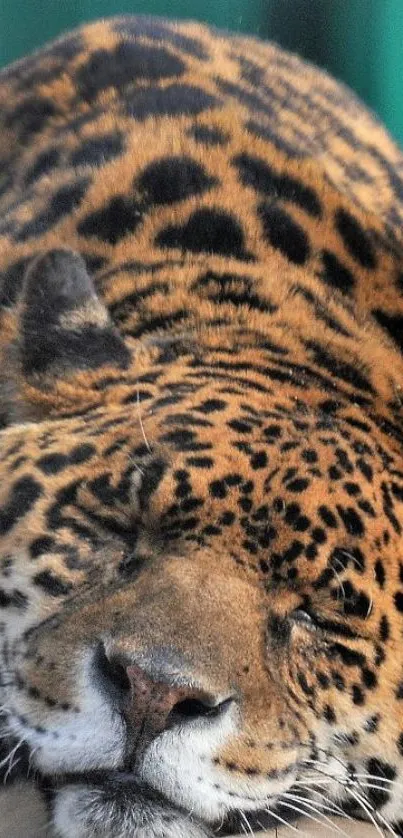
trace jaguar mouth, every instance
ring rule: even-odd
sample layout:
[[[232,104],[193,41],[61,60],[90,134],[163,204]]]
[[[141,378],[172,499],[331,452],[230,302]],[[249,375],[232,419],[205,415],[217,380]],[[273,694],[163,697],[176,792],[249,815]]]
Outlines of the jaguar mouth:
[[[52,775],[43,773],[33,768],[29,746],[24,744],[19,748],[18,759],[9,764],[5,760],[0,779],[8,784],[31,777],[50,804],[58,792],[69,787],[78,787],[97,790],[103,793],[105,800],[115,804],[122,810],[127,806],[127,810],[140,798],[149,805],[175,812],[180,816],[190,817],[188,812],[161,792],[138,780],[134,773],[124,768],[116,769],[67,772]],[[290,823],[299,817],[295,814],[281,809],[281,804],[273,807],[273,815],[269,810],[269,800],[266,808],[246,812],[236,809],[230,810],[224,818],[214,823],[209,822],[207,826],[217,838],[225,838],[245,833],[245,827],[248,823],[248,832],[272,829],[279,825],[279,816],[283,823]],[[9,753],[14,740],[10,738],[1,743],[5,752]],[[2,755],[2,750],[0,746],[0,760]],[[191,818],[197,823],[199,819]]]
[[[84,773],[68,773],[54,777],[41,777],[40,783],[51,797],[57,790],[70,786],[79,785],[101,789],[115,802],[125,800],[127,807],[140,796],[149,803],[175,810],[179,814],[189,818],[189,813],[160,792],[145,784],[138,781],[133,774],[122,769],[111,771],[88,771]],[[245,825],[248,824],[248,831],[253,833],[276,828],[279,824],[279,815],[283,822],[290,823],[298,819],[298,815],[282,809],[281,804],[276,806],[274,814],[265,809],[245,813],[236,809],[230,811],[225,818],[215,823],[209,823],[208,827],[217,838],[227,838],[240,835],[245,833]],[[197,822],[198,818],[192,818]]]

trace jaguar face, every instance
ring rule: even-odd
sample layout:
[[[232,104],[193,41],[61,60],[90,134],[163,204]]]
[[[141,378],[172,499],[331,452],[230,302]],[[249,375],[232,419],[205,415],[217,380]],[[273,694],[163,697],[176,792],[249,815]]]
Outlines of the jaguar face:
[[[328,536],[322,516],[332,517],[331,507],[320,513],[283,485],[291,464],[270,451],[270,468],[257,469],[254,481],[228,458],[215,458],[214,473],[187,469],[180,454],[167,451],[130,461],[127,448],[112,455],[107,464],[94,450],[99,418],[80,440],[80,464],[76,438],[60,423],[35,461],[41,474],[41,491],[7,543],[3,565],[12,570],[6,590],[14,613],[8,629],[10,647],[7,725],[16,740],[28,742],[34,764],[56,787],[55,818],[63,834],[88,834],[95,821],[100,835],[125,834],[126,817],[155,820],[164,834],[166,808],[187,812],[197,821],[217,826],[233,809],[248,812],[273,808],[294,783],[312,775],[310,760],[319,759],[337,771],[333,790],[337,798],[347,770],[345,747],[352,730],[366,722],[371,692],[361,681],[376,677],[373,661],[377,637],[377,622],[371,623],[370,604],[357,586],[362,569],[355,566],[362,554],[341,526]],[[60,450],[60,437],[66,457],[77,462],[59,472],[61,484],[56,492],[43,475]],[[364,629],[357,638],[345,624],[343,592],[352,571],[355,586],[348,600],[358,616],[352,621]],[[31,454],[50,429],[40,425],[23,433]],[[118,426],[136,448],[132,421],[117,412]],[[60,524],[48,534],[38,524],[58,515]],[[31,571],[32,595],[22,595],[27,586],[26,567]],[[16,489],[29,480],[24,465],[21,477],[16,474]],[[269,493],[262,488],[274,470],[278,472]],[[306,481],[311,466],[307,463],[297,479]],[[354,690],[361,691],[363,707],[354,704]],[[312,491],[314,497],[322,494],[314,477]],[[255,522],[246,528],[245,507]],[[278,426],[285,440],[289,422]],[[32,486],[38,486],[38,472],[31,476]]]
[[[71,324],[101,323],[104,345],[115,350],[90,389],[88,372],[63,370],[64,352],[49,357],[23,385],[15,378],[25,401],[18,406],[26,421],[2,432],[1,523],[2,604],[8,615],[3,630],[5,677],[4,725],[14,742],[27,744],[33,765],[54,789],[53,816],[61,836],[157,836],[204,835],[229,819],[269,810],[281,821],[278,806],[305,799],[313,788],[333,800],[334,812],[355,793],[354,776],[381,770],[372,753],[373,734],[379,723],[379,670],[385,684],[396,680],[394,657],[385,655],[384,646],[392,631],[384,607],[374,599],[383,573],[366,585],[370,545],[379,543],[378,556],[399,550],[400,535],[393,523],[395,496],[390,495],[390,526],[385,528],[384,460],[368,447],[362,428],[352,433],[349,413],[334,415],[328,400],[315,407],[257,392],[253,403],[226,395],[209,373],[207,382],[172,394],[171,381],[189,380],[189,370],[200,370],[200,351],[185,337],[149,342],[124,375],[116,369],[115,335],[95,298],[71,309],[66,301],[74,288],[71,271],[85,271],[80,259],[59,251],[36,262],[26,277],[26,295],[33,294],[38,281],[45,285],[55,318],[57,308],[48,279],[58,267],[58,294],[63,286],[63,267],[68,277],[60,317],[67,332]],[[139,380],[146,381],[169,352],[169,376],[162,375],[146,404],[139,397]],[[383,722],[385,743],[400,722],[392,711]],[[60,415],[43,418],[51,399]],[[206,375],[213,362],[206,349],[203,362]],[[70,416],[69,393],[80,408]],[[107,393],[98,383],[109,377]],[[29,357],[29,342],[21,346]]]

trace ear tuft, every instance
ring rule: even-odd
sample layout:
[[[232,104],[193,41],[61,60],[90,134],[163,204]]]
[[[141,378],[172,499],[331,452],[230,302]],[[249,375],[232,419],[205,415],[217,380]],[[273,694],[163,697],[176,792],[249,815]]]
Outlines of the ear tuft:
[[[53,250],[35,258],[28,267],[24,279],[20,312],[19,353],[22,374],[26,378],[72,374],[78,370],[93,370],[106,365],[127,369],[130,361],[130,353],[122,338],[111,322],[107,310],[98,298],[91,278],[83,260],[79,255],[68,250]]]

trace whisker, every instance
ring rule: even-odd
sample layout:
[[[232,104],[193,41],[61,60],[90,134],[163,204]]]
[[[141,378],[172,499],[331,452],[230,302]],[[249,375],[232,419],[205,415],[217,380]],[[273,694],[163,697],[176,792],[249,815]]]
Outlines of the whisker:
[[[333,814],[343,817],[347,819],[353,820],[336,802],[324,796],[323,792],[321,790],[311,789],[307,788],[306,790],[309,797],[301,799],[306,799],[310,803],[319,806],[323,809]],[[312,794],[318,795],[320,799],[312,799]],[[302,786],[302,792],[304,789]]]
[[[295,781],[293,785],[298,787],[302,789],[306,788],[312,791],[316,790],[319,794],[321,788],[329,787],[333,785],[335,781],[330,778],[312,777],[305,780],[300,780]]]
[[[327,787],[334,784],[334,781],[328,780],[324,780],[317,778],[311,782],[307,782],[306,785],[301,781],[296,781],[293,785],[293,787],[298,785],[298,789],[304,791],[306,790],[309,795],[311,800],[313,794],[320,797],[320,801],[314,800],[315,804],[325,802],[328,811],[345,819],[353,821],[354,819],[335,801],[325,797],[322,787]],[[341,784],[348,790],[347,784],[343,783]]]
[[[213,832],[217,833],[221,830],[225,820],[225,815],[224,813],[221,817],[221,819],[220,824],[216,826],[213,830]]]
[[[350,793],[354,800],[356,801],[366,814],[369,820],[370,820],[381,837],[384,838],[384,834],[372,813],[374,811],[373,808],[365,798],[363,799],[355,790],[349,789]],[[395,835],[394,831],[392,834]]]
[[[376,811],[371,807],[372,810],[377,819],[381,821],[391,835],[397,838],[397,834],[391,825],[387,820],[380,812]],[[358,784],[359,788],[363,791],[365,796],[365,790],[368,788],[372,788],[383,791],[386,790],[381,786],[371,785],[366,783],[362,784]],[[369,801],[364,797],[365,802],[369,805]]]
[[[365,773],[358,773],[354,772],[354,778],[363,779],[374,780],[374,781],[394,786],[394,787],[403,789],[403,784],[397,780],[395,780],[377,775]]]
[[[322,816],[324,822],[329,823],[331,828],[336,831],[345,836],[345,838],[350,838],[345,831],[331,820],[327,815],[320,811],[321,807],[323,809],[330,808],[325,806],[321,806],[320,800],[315,804],[297,795],[293,795],[288,793],[284,793],[280,798],[281,802],[285,799],[299,803],[317,814]]]
[[[325,822],[328,821],[330,822],[332,831],[336,832],[340,832],[345,835],[346,834],[340,828],[335,826],[326,816],[323,816],[323,819],[316,817],[309,812],[304,809],[299,807],[292,803],[285,802],[281,796],[280,801],[282,806],[291,810],[306,817],[310,820],[324,827]]]
[[[273,818],[278,821],[284,826],[289,829],[297,833],[301,834],[305,834],[303,830],[301,830],[297,827],[287,821],[280,816],[274,811],[268,807],[265,811]]]
[[[9,766],[4,776],[3,781],[3,785],[6,785],[8,777],[9,777],[13,769],[20,763],[21,759],[17,758],[16,760],[11,761]]]
[[[32,762],[33,758],[40,748],[38,745],[37,747],[31,750],[29,755],[28,764],[28,768],[27,777],[32,769]]]
[[[303,763],[310,763],[314,766],[314,770],[321,774],[329,780],[333,782],[337,782],[341,785],[347,785],[347,777],[345,778],[337,777],[323,770],[326,766],[327,768],[326,763],[311,759],[306,759]],[[339,760],[335,756],[335,758],[342,766],[346,771],[346,766]]]
[[[243,810],[239,810],[239,813],[242,819],[245,823],[247,828],[247,830],[253,837],[254,835],[254,833],[248,820],[244,812],[241,811]]]
[[[378,812],[377,816],[382,822],[386,828],[394,838],[398,838],[398,834],[395,831],[391,825],[387,820],[382,814]]]
[[[17,752],[24,740],[20,740],[17,744],[9,753],[0,763],[0,768],[1,768],[7,764],[13,757]]]
[[[140,397],[140,392],[138,388],[137,391],[137,400],[136,398],[137,404],[139,421],[142,434],[144,442],[150,454],[152,453],[152,449],[147,439],[144,428],[143,421],[141,416]]]

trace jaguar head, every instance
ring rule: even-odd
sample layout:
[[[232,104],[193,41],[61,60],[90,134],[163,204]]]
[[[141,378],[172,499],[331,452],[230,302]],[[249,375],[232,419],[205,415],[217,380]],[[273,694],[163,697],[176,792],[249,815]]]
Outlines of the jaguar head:
[[[246,820],[255,812],[270,811],[281,820],[279,805],[308,812],[312,793],[320,812],[326,801],[334,813],[344,801],[359,802],[364,773],[371,776],[382,795],[380,810],[389,821],[400,804],[399,791],[389,795],[386,780],[396,777],[401,753],[398,707],[388,700],[400,689],[400,637],[389,615],[403,610],[398,578],[387,579],[388,556],[400,554],[399,490],[392,459],[373,444],[378,429],[351,422],[351,411],[331,409],[329,399],[303,406],[292,394],[251,386],[248,399],[237,382],[217,374],[217,361],[226,349],[213,337],[196,340],[181,333],[136,345],[116,332],[79,257],[60,250],[37,259],[28,269],[19,307],[11,316],[5,406],[10,424],[0,434],[0,582],[3,730],[10,740],[10,754],[18,743],[28,746],[32,765],[53,789],[52,812],[62,838],[127,838],[134,834],[148,838],[200,838],[235,814]],[[242,346],[253,377],[260,349]]]

